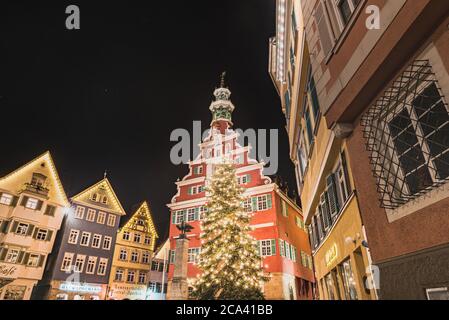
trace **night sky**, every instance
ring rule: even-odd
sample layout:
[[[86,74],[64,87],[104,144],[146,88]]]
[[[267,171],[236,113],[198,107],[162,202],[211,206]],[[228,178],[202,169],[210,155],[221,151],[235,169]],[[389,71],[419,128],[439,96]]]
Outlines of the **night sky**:
[[[208,108],[221,71],[227,70],[227,83],[232,92],[232,99],[236,107],[232,118],[236,128],[279,129],[279,173],[294,187],[294,171],[288,155],[288,142],[278,96],[268,74],[268,41],[275,33],[275,0],[119,1],[38,1],[28,2],[2,0],[0,6],[0,101],[1,137],[0,176],[6,174],[46,151],[51,151],[67,194],[71,196],[102,179],[105,170],[126,211],[145,199],[149,201],[161,239],[168,237],[169,210],[166,206],[176,192],[175,181],[185,175],[188,169],[186,165],[174,166],[170,160],[170,133],[177,128],[192,130],[192,120],[202,120],[204,130],[212,118]],[[79,5],[81,13],[81,30],[67,30],[65,26],[65,7],[71,4]]]

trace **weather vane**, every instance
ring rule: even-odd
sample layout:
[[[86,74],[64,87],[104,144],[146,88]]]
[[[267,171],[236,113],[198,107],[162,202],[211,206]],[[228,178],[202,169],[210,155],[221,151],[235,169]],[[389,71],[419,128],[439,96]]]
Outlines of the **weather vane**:
[[[226,71],[224,71],[223,73],[222,71],[221,78],[221,85],[220,83],[221,88],[224,88],[225,86],[225,81]]]

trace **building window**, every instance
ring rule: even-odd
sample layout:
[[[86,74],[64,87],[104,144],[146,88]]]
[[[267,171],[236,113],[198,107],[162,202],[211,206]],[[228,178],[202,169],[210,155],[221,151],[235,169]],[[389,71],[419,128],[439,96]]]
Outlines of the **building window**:
[[[128,241],[129,241],[130,237],[130,233],[128,231],[124,231],[123,234],[122,239]]]
[[[13,198],[13,196],[9,194],[3,193],[2,192],[0,199],[0,204],[8,205],[8,206],[12,204]]]
[[[287,203],[283,200],[281,200],[281,204],[282,214],[284,217],[288,217],[288,208]]]
[[[127,250],[125,248],[121,248],[123,249],[120,249],[119,260],[123,261],[127,261]]]
[[[84,218],[85,208],[83,207],[77,206],[75,212],[75,218],[79,219],[83,219]]]
[[[104,212],[99,211],[98,214],[97,219],[97,223],[101,224],[105,224],[106,217],[106,213]]]
[[[124,271],[123,269],[116,269],[114,281],[121,282],[123,281]]]
[[[149,264],[150,260],[150,256],[149,252],[145,252],[147,251],[143,252],[142,257],[142,263],[145,264]]]
[[[86,273],[89,274],[94,274],[97,260],[97,257],[90,256],[88,259],[86,270]]]
[[[156,261],[152,261],[151,267],[151,271],[157,271],[158,269],[159,263]]]
[[[80,231],[79,230],[75,230],[73,228],[70,232],[68,240],[68,243],[73,244],[77,244]]]
[[[149,290],[154,293],[155,293],[156,289],[156,282],[150,282],[149,285]]]
[[[72,263],[74,255],[74,253],[71,253],[65,252],[61,267],[61,271],[70,272],[71,270]]]
[[[89,246],[89,245],[91,234],[90,232],[82,232],[80,243],[81,246]]]
[[[447,287],[442,287],[440,288],[432,288],[426,289],[427,300],[449,300],[449,291]]]
[[[5,261],[5,262],[15,264],[13,263],[17,263],[20,251],[20,250],[13,249],[9,249],[6,256]]]
[[[39,200],[32,198],[28,198],[27,203],[26,201],[25,207],[29,209],[36,210],[38,208]]]
[[[38,254],[30,254],[28,258],[28,261],[26,262],[27,266],[32,267],[38,267],[40,258],[40,255]]]
[[[136,243],[140,243],[141,241],[141,234],[139,233],[135,233],[134,236],[134,242]]]
[[[253,211],[252,208],[251,198],[246,198],[243,202],[243,207],[245,212],[247,213],[251,213]]]
[[[199,258],[200,248],[189,248],[188,251],[188,263],[192,263],[197,264],[199,260],[198,260]]]
[[[449,115],[448,106],[439,90],[439,86],[428,60],[416,60],[405,70],[362,117],[362,124],[367,142],[367,149],[371,152],[370,156],[373,170],[376,177],[382,207],[391,209],[395,209],[431,190],[445,183],[449,178]]]
[[[358,298],[356,287],[356,283],[352,269],[350,262],[350,260],[345,260],[347,261],[343,262],[340,268],[342,272],[341,273],[343,278],[343,282],[345,291],[345,295],[347,300],[357,300]]]
[[[131,254],[131,262],[137,263],[139,260],[139,255],[137,251],[133,251]]]
[[[269,208],[268,203],[268,195],[257,196],[257,210],[259,211],[263,211],[268,209]]]
[[[109,214],[108,217],[107,225],[113,227],[115,226],[116,222],[116,216],[113,214]]]
[[[86,219],[88,221],[93,222],[95,221],[95,217],[96,211],[93,209],[88,209]]]
[[[152,240],[151,236],[147,235],[145,235],[144,240],[144,244],[146,245],[150,245]]]
[[[22,223],[18,223],[15,233],[18,235],[27,235],[28,230],[29,226],[29,224]]]
[[[100,245],[102,236],[99,234],[94,234],[93,238],[92,239],[92,247],[95,248],[100,248]]]
[[[146,282],[146,273],[141,271],[139,273],[138,283],[141,284],[145,284]]]
[[[127,282],[132,283],[136,282],[135,281],[135,271],[131,270],[128,270],[127,277]]]
[[[176,259],[176,257],[175,250],[170,250],[169,253],[169,262],[170,264],[174,264]]]
[[[47,240],[48,232],[48,230],[44,229],[38,229],[36,236],[36,239],[42,241],[43,241]]]
[[[99,195],[97,193],[93,193],[91,196],[91,200],[97,202],[99,198]]]
[[[335,6],[337,10],[341,26],[342,31],[344,28],[349,22],[353,13],[357,7],[360,2],[360,0],[334,0],[335,2]]]
[[[53,217],[55,216],[56,208],[55,206],[51,205],[47,205],[45,211],[44,210],[44,215],[50,216]]]
[[[111,248],[112,241],[112,237],[108,236],[104,236],[103,243],[103,247],[101,247],[105,250],[110,250]]]
[[[271,256],[277,255],[276,254],[276,240],[274,239],[271,239],[267,240],[260,240],[259,243],[260,253],[262,257]]]
[[[83,272],[86,256],[84,255],[77,255],[75,262],[74,268],[74,272],[80,273]]]
[[[103,196],[102,198],[102,202],[101,200],[102,204],[104,204],[106,205],[108,203],[108,199],[107,196]]]
[[[106,273],[107,268],[108,260],[107,258],[100,258],[100,259],[97,272],[98,275],[104,276]]]

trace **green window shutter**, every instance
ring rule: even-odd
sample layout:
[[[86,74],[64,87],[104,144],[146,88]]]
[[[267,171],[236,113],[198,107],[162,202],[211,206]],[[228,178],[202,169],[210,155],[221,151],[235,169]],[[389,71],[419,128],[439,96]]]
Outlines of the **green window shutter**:
[[[1,248],[0,255],[0,261],[4,261],[6,257],[8,249],[4,248]]]
[[[183,221],[185,221],[186,223],[187,219],[187,210],[183,210],[182,213],[183,217]]]
[[[272,196],[273,195],[269,194],[267,196],[267,204],[268,208],[272,208]]]
[[[44,263],[45,257],[44,255],[40,255],[38,265],[38,267],[42,267]]]
[[[42,209],[43,201],[39,200],[38,199],[37,208],[36,206],[36,211],[40,211]]]
[[[31,236],[32,235],[35,228],[35,226],[31,224],[29,224],[27,232],[27,236]]]
[[[21,200],[21,201],[20,205],[25,207],[26,204],[29,198],[30,197],[24,196],[23,196]]]
[[[18,222],[17,221],[13,221],[10,231],[11,232],[15,233],[17,229],[18,225]]]
[[[19,197],[15,196],[14,195],[11,203],[12,208],[13,207],[16,207],[19,199]]]
[[[257,248],[259,256],[262,257],[261,242],[259,239],[257,242]]]
[[[195,209],[195,218],[193,219],[198,220],[199,220],[200,209],[199,211],[199,209],[201,208],[197,207]]]
[[[188,190],[188,195],[192,195],[192,187],[189,187]]]
[[[22,261],[23,262],[21,263],[26,265],[27,264],[29,259],[30,253],[25,253],[24,257]]]
[[[252,207],[252,211],[254,212],[258,211],[257,208],[258,210],[257,205],[257,197],[252,197],[251,200]]]
[[[276,241],[277,240],[273,239],[271,241],[271,252],[272,250],[271,254],[272,253],[271,255],[275,256],[276,254]]]
[[[53,233],[53,232],[52,230],[48,230],[47,232],[47,236],[45,240],[47,241],[51,241]]]
[[[339,211],[339,205],[338,201],[337,192],[334,176],[334,174],[332,174],[327,177],[327,186],[328,196],[329,206],[329,210],[332,216],[336,215]]]
[[[36,239],[39,228],[35,227],[37,228],[34,228],[34,231],[32,236],[35,240]]]
[[[17,259],[17,264],[21,264],[25,254],[25,251],[20,251]]]
[[[251,175],[249,174],[247,174],[247,183],[250,183],[251,181]]]
[[[172,224],[175,224],[176,220],[177,211],[172,211],[172,218],[171,216],[172,219],[171,220]]]
[[[285,244],[283,240],[279,239],[280,252],[280,256],[283,257],[285,257]]]

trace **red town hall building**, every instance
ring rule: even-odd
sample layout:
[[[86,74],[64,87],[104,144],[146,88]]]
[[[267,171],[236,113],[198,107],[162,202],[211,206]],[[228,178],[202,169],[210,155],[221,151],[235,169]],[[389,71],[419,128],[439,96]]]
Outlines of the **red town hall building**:
[[[201,216],[206,213],[206,193],[204,189],[212,175],[215,163],[224,157],[235,162],[239,183],[245,188],[245,209],[253,214],[251,222],[252,234],[258,242],[265,272],[271,277],[264,287],[265,299],[313,299],[312,291],[314,279],[310,245],[306,228],[304,224],[301,209],[268,177],[263,175],[263,164],[249,157],[250,146],[240,146],[237,141],[238,133],[232,129],[232,113],[235,107],[230,100],[231,93],[222,81],[221,87],[214,91],[215,100],[210,106],[213,117],[209,134],[200,145],[200,153],[195,160],[189,162],[189,173],[180,181],[176,182],[177,192],[168,206],[171,212],[170,237],[170,263],[168,275],[169,281],[173,278],[176,240],[181,235],[176,226],[184,220],[194,228],[186,235],[189,240],[188,259],[188,280],[193,280],[201,271],[196,264],[201,247]]]

